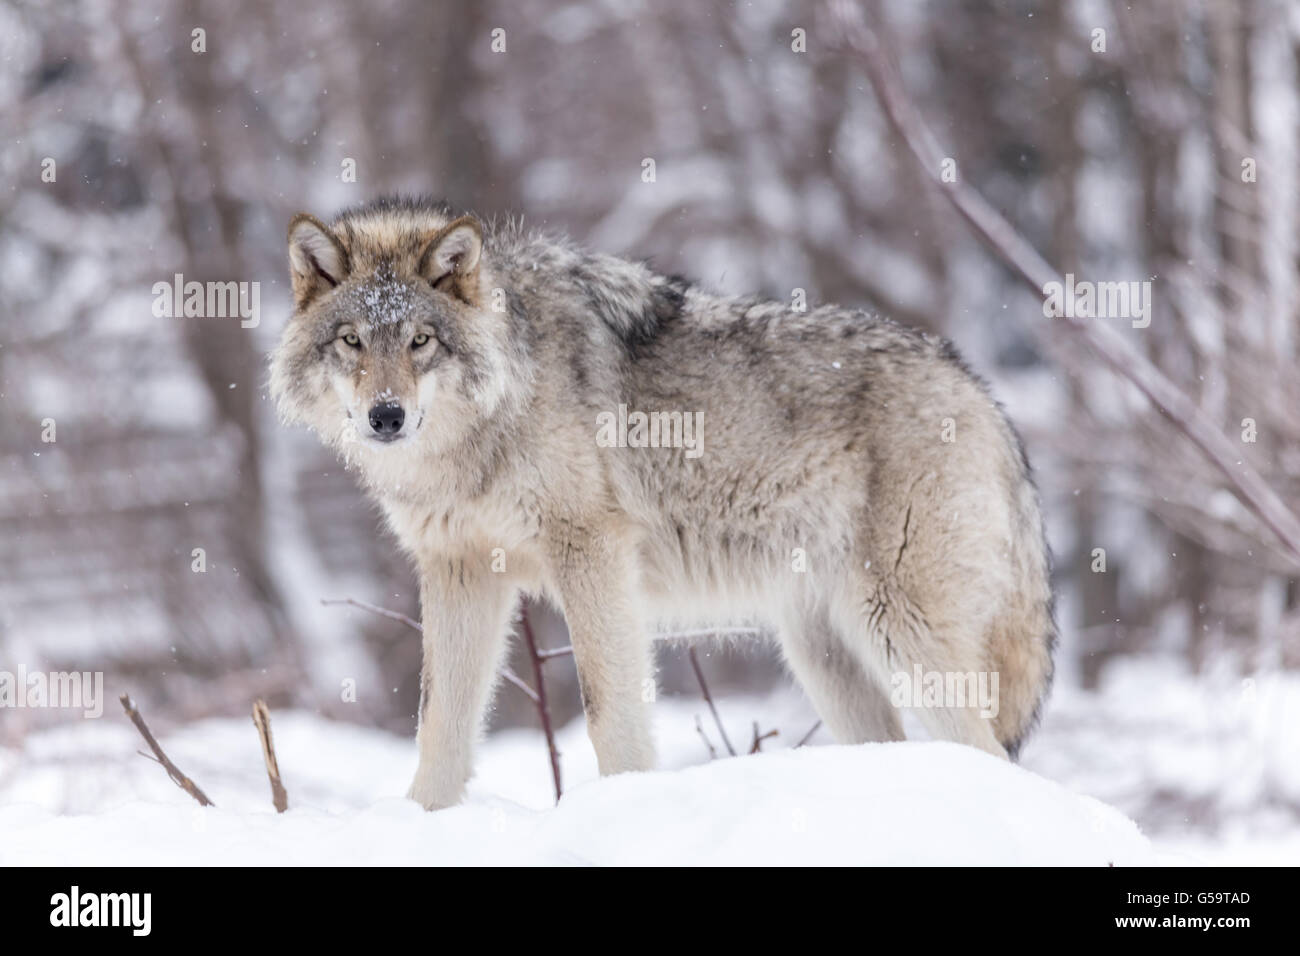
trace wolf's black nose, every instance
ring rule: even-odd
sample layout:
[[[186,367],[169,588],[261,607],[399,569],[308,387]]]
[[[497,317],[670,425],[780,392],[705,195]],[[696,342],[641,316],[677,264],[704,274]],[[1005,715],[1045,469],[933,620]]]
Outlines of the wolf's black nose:
[[[404,420],[404,412],[400,404],[394,403],[381,403],[373,407],[369,412],[369,421],[375,436],[384,440],[390,440],[396,437],[401,430]]]

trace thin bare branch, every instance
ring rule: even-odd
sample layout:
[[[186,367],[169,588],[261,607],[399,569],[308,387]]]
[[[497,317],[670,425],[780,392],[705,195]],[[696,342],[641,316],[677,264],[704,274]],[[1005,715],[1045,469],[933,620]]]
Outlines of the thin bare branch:
[[[502,673],[503,678],[522,692],[536,705],[540,704],[540,698],[536,691],[520,678],[507,668]]]
[[[749,750],[749,754],[756,754],[761,752],[762,741],[779,736],[779,730],[774,729],[766,733],[761,733],[758,722],[753,720],[752,725],[752,742]]]
[[[321,605],[348,605],[362,609],[378,615],[404,624],[416,631],[422,633],[422,628],[419,622],[404,614],[366,602],[350,598],[340,599],[321,599]]]
[[[736,756],[736,752],[729,739],[722,723],[696,655],[695,647],[690,647],[688,651],[688,656],[704,698],[708,706],[726,749],[731,756]]]
[[[536,689],[536,703],[549,754],[556,800],[557,804],[562,795],[561,775],[558,750],[549,712],[543,670],[544,659],[537,644],[528,616],[528,605],[526,601],[520,616],[524,639],[532,662]]]
[[[252,720],[258,732],[272,793],[273,804],[278,813],[284,813],[288,807],[287,792],[282,782],[274,749],[270,723],[269,709],[264,700],[259,699],[253,703]]]
[[[762,634],[761,628],[747,626],[736,626],[734,627],[724,627],[706,628],[694,630],[662,632],[653,636],[655,641],[669,642],[685,640],[693,640],[698,638],[715,637],[744,636],[756,637]]]
[[[800,740],[795,745],[794,750],[803,747],[813,736],[822,725],[822,721],[818,720]]]
[[[143,718],[133,704],[128,694],[122,694],[120,700],[128,717],[139,731],[152,751],[158,763],[162,765],[173,782],[188,793],[202,806],[214,806],[205,793],[168,758],[149,729]]]
[[[710,760],[717,759],[717,752],[704,730],[699,716],[697,713],[694,718],[696,731],[705,744],[708,750]]]

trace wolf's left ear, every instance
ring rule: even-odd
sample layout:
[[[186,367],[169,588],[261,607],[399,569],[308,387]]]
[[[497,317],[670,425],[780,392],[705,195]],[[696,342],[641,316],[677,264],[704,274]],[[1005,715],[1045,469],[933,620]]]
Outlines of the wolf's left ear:
[[[448,291],[470,304],[477,304],[478,292],[477,288],[478,270],[482,245],[482,227],[475,217],[467,215],[454,220],[441,229],[430,241],[422,256],[419,268],[420,275],[436,287]]]
[[[317,218],[301,212],[291,220],[288,232],[288,239],[292,286],[296,306],[300,308],[317,295],[337,285],[346,277],[348,270],[348,256],[337,238]]]

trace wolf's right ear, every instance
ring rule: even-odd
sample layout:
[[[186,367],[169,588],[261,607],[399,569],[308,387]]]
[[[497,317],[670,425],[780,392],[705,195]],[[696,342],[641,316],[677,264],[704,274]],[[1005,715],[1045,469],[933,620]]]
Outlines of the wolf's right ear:
[[[348,270],[348,255],[338,240],[317,218],[301,212],[291,220],[288,232],[288,239],[292,286],[296,306],[300,308],[321,293],[336,286],[346,277]]]

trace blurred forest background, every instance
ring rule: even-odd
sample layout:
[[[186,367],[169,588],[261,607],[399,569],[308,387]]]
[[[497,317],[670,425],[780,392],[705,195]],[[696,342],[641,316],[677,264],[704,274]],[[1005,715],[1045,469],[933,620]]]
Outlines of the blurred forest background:
[[[420,642],[398,623],[319,601],[350,596],[415,616],[416,581],[352,479],[309,435],[277,425],[265,391],[265,356],[289,310],[284,229],[295,211],[322,215],[388,191],[431,192],[486,217],[508,213],[719,289],[867,306],[951,338],[993,386],[1025,436],[1049,519],[1063,636],[1056,699],[1025,763],[1114,801],[1147,825],[1300,825],[1294,727],[1300,722],[1300,570],[1166,420],[1090,355],[1045,332],[1042,306],[969,231],[891,131],[867,80],[819,3],[350,1],[0,2],[0,295],[0,667],[107,671],[110,698],[128,688],[161,722],[244,713],[252,696],[407,733],[414,727]],[[1240,450],[1292,506],[1300,508],[1300,194],[1300,6],[1287,0],[896,1],[863,6],[960,178],[983,194],[1061,271],[1096,280],[1151,280],[1154,306],[1149,329],[1105,319],[1195,399],[1235,442],[1253,418],[1259,436]],[[155,318],[151,287],[173,277],[260,282],[262,320]],[[785,682],[772,649],[738,642],[706,660],[715,694]],[[557,720],[578,713],[571,663],[551,664],[549,685]],[[660,656],[666,692],[696,693],[681,649]],[[499,726],[535,721],[528,700],[504,686],[493,718]],[[0,714],[0,743],[13,745],[54,711]],[[537,608],[533,621],[545,645],[566,640],[555,615]],[[355,704],[339,699],[345,679],[359,685]],[[642,159],[656,160],[656,182],[642,182]],[[57,441],[41,441],[45,419],[57,422]],[[56,181],[42,181],[44,159],[56,161]]]

